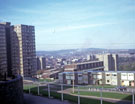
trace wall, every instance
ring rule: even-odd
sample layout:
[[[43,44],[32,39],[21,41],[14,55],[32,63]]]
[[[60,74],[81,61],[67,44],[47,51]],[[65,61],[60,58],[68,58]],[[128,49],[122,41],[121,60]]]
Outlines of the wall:
[[[18,76],[18,77],[12,80],[8,81],[4,81],[2,82],[1,80],[0,85],[0,102],[2,102],[2,104],[23,104],[23,86],[22,77]]]

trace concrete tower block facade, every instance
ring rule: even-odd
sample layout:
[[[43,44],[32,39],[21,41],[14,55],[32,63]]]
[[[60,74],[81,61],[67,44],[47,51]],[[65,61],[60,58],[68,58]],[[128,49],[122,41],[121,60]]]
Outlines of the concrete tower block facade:
[[[16,75],[20,75],[26,77],[31,77],[36,74],[35,73],[37,69],[36,62],[36,57],[35,40],[35,30],[34,26],[24,25],[12,25],[12,27],[10,22],[3,22],[5,23],[0,23],[0,54],[1,52],[0,59],[0,73],[2,73],[2,74],[6,72],[9,75],[7,76]]]
[[[2,24],[0,24],[0,74],[3,75],[7,72],[7,55],[6,42],[6,35],[5,26]]]

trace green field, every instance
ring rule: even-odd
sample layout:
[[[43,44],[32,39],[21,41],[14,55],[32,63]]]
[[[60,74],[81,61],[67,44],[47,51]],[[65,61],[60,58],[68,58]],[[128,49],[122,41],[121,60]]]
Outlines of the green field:
[[[55,80],[47,79],[39,79],[40,82],[53,82]]]
[[[108,98],[112,98],[116,99],[127,100],[131,101],[132,99],[132,95],[131,94],[119,93],[107,92],[103,92],[102,95],[103,97]],[[100,92],[96,91],[80,91],[80,95],[94,96],[99,97],[100,97]],[[56,85],[58,86],[54,85],[55,87],[54,88],[53,86],[49,89],[54,92],[50,92],[53,94],[51,95],[55,95],[52,93],[55,93],[60,94],[55,91],[60,91],[61,87],[58,85]],[[31,85],[30,87],[31,89],[31,93],[33,93],[37,94],[37,86],[35,85]],[[46,89],[47,91],[47,86],[43,86],[45,87],[40,87],[40,94],[44,94],[45,91],[46,93],[48,92],[44,90]],[[28,92],[29,86],[25,85],[24,87],[24,91],[27,92]],[[64,89],[68,88],[72,88],[70,87],[65,87],[64,85]],[[86,89],[86,87],[83,88],[83,87],[80,89]],[[73,93],[75,94],[79,93],[77,92]],[[48,96],[47,93],[46,96]],[[100,85],[99,88],[101,87]],[[108,87],[110,86],[105,86]],[[66,94],[65,96],[67,96]]]
[[[80,98],[81,100],[80,99],[81,104],[100,104],[100,100],[91,99],[82,97]],[[77,96],[67,95],[69,94],[64,94],[64,100],[67,100],[74,103],[77,103],[78,99],[78,97]],[[40,95],[43,96],[48,97],[48,91],[44,90],[44,89],[48,87],[40,87]],[[57,92],[51,91],[50,95],[55,98],[57,99],[61,99],[61,94]],[[36,95],[38,94],[37,88],[38,90],[37,86],[33,85],[30,86],[31,90],[31,94]],[[29,93],[29,86],[25,85],[24,86],[24,91],[25,93]],[[104,101],[103,100],[103,104],[114,104],[109,102]]]
[[[132,95],[130,94],[114,93],[110,92],[103,92],[102,95],[103,97],[108,98],[112,98],[116,99],[127,100],[131,101],[132,99]],[[80,95],[94,96],[99,97],[100,97],[100,92],[96,92],[86,91],[80,91]],[[78,94],[78,92],[73,93],[76,94]]]
[[[84,86],[79,86],[80,89],[84,89],[95,88],[115,88],[117,86],[105,85],[88,85]],[[78,88],[76,87],[75,87],[76,89]]]

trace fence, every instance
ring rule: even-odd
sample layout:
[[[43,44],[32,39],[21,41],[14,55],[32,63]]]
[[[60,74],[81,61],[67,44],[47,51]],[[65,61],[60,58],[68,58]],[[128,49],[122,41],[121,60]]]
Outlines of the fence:
[[[126,100],[130,102],[132,102],[132,104],[134,104],[134,93],[135,89],[131,88],[129,88],[126,90],[117,89],[112,87],[113,88],[108,88],[105,86],[87,86],[75,85],[75,86],[63,84],[58,84],[42,82],[33,82],[29,83],[24,83],[24,92],[26,92],[30,94],[32,94],[44,96],[48,96],[48,98],[55,98],[63,100],[61,101],[67,100],[71,101],[76,102],[79,104],[87,104],[89,103],[84,101],[95,102],[97,102],[94,104],[103,104],[107,102],[105,99],[108,97],[108,98],[113,99],[118,99],[118,98],[122,100]],[[113,104],[108,102],[107,104]]]

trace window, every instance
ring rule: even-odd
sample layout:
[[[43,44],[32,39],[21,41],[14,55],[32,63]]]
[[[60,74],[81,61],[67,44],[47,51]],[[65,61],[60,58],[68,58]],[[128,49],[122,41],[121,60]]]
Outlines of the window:
[[[107,80],[108,83],[111,81]]]
[[[110,76],[110,74],[105,75],[108,76]]]

